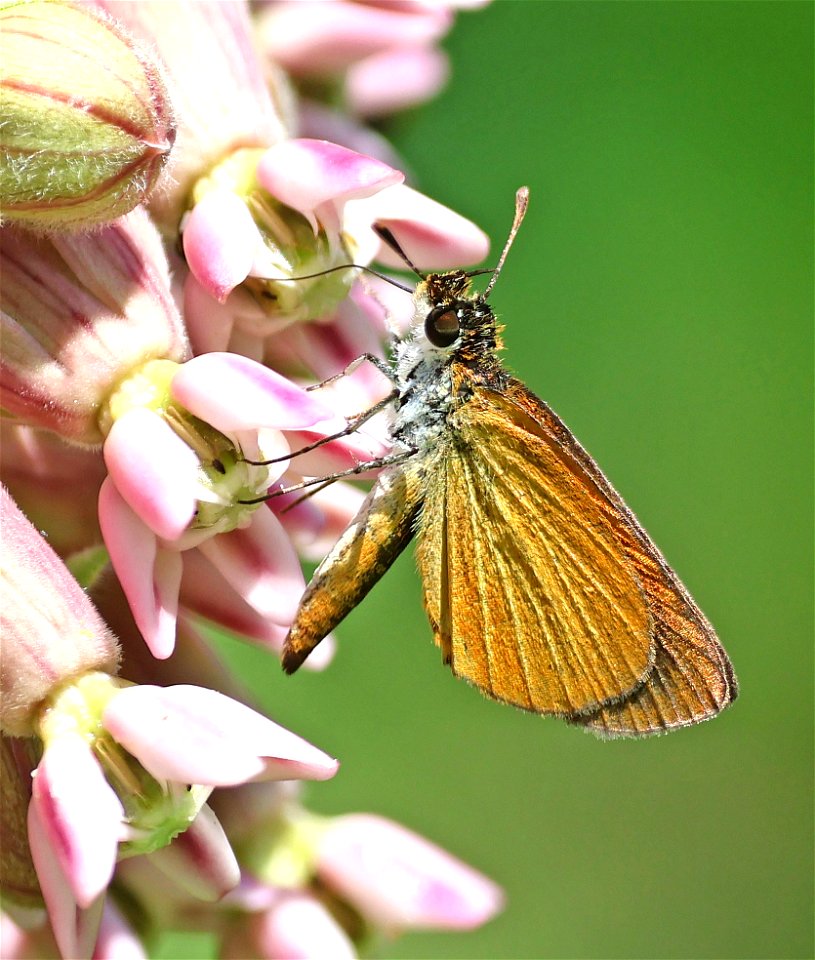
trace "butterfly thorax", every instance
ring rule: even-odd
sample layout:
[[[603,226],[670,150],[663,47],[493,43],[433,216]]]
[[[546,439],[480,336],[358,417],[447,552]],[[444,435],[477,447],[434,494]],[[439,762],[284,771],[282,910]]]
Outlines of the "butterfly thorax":
[[[415,312],[410,331],[396,347],[396,372],[400,396],[392,431],[394,441],[419,451],[434,447],[447,428],[451,412],[467,400],[474,384],[497,386],[506,376],[497,357],[500,344],[495,316],[485,300],[470,290],[470,279],[462,270],[445,274],[432,274],[419,284],[414,295]]]

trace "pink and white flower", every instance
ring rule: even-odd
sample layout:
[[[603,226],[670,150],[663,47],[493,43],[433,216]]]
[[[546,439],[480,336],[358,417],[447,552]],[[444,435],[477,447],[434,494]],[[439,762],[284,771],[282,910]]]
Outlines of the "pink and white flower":
[[[35,771],[28,815],[28,840],[40,885],[62,955],[69,958],[90,956],[107,886],[120,853],[152,853],[189,828],[199,814],[212,787],[272,779],[327,779],[336,772],[337,762],[298,737],[220,692],[187,685],[166,688],[133,685],[116,677],[117,644],[78,584],[5,492],[0,488],[4,536],[1,587],[4,635],[2,733],[39,738],[44,750]],[[199,872],[207,849],[211,864],[207,873],[222,895],[238,878],[231,851],[221,829],[207,813],[199,829],[204,846],[196,855]]]

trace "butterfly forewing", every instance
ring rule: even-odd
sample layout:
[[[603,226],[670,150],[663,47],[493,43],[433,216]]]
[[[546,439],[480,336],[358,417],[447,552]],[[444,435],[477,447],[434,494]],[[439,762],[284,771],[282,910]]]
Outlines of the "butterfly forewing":
[[[736,698],[737,684],[731,664],[712,627],[636,519],[593,461],[558,417],[520,382],[511,380],[502,398],[515,418],[528,430],[559,451],[565,463],[570,463],[575,481],[595,491],[600,505],[625,553],[646,598],[652,622],[656,653],[654,665],[645,683],[623,699],[592,712],[571,718],[575,722],[607,736],[644,735],[689,725],[713,717]]]
[[[454,671],[491,696],[537,712],[575,715],[622,698],[643,682],[654,661],[651,616],[642,589],[592,485],[581,483],[561,449],[525,429],[521,412],[495,392],[478,388],[454,413],[446,435],[427,471],[428,485],[417,555],[425,586],[425,601],[437,640]]]

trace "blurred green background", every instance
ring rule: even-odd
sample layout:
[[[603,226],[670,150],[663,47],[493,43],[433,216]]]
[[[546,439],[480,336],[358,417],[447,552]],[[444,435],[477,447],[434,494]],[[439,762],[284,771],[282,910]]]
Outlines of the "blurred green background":
[[[392,958],[806,958],[812,956],[812,623],[811,619],[812,5],[808,3],[564,3],[499,1],[481,11],[461,15],[449,42],[454,77],[441,98],[394,123],[389,132],[424,191],[480,222],[500,248],[511,220],[515,188],[531,186],[531,210],[491,301],[506,323],[507,364],[563,417],[627,500],[712,620],[734,661],[743,693],[734,707],[712,723],[644,742],[601,742],[573,728],[488,702],[442,667],[422,611],[419,582],[409,552],[338,631],[342,649],[326,674],[284,678],[258,654],[241,646],[236,655],[261,702],[274,717],[343,760],[337,779],[308,789],[308,805],[328,813],[369,809],[405,822],[496,878],[509,893],[506,913],[474,934],[410,934],[386,948]],[[165,956],[184,955],[179,941],[167,942]]]

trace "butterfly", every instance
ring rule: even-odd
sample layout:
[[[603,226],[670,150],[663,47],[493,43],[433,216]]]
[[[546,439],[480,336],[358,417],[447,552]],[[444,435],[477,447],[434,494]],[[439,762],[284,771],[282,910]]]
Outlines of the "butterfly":
[[[414,293],[415,317],[410,332],[396,344],[393,364],[386,369],[393,382],[392,453],[376,463],[383,468],[354,520],[317,569],[301,601],[282,651],[283,668],[292,674],[313,648],[359,603],[414,537],[426,613],[445,664],[489,697],[542,715],[554,715],[606,737],[641,736],[688,726],[715,716],[735,699],[738,687],[733,668],[710,623],[609,481],[555,413],[500,364],[499,328],[488,299],[527,208],[528,189],[518,190],[514,223],[502,254],[483,295],[471,289],[474,272],[456,271],[423,275]],[[391,244],[413,266],[390,235]]]

